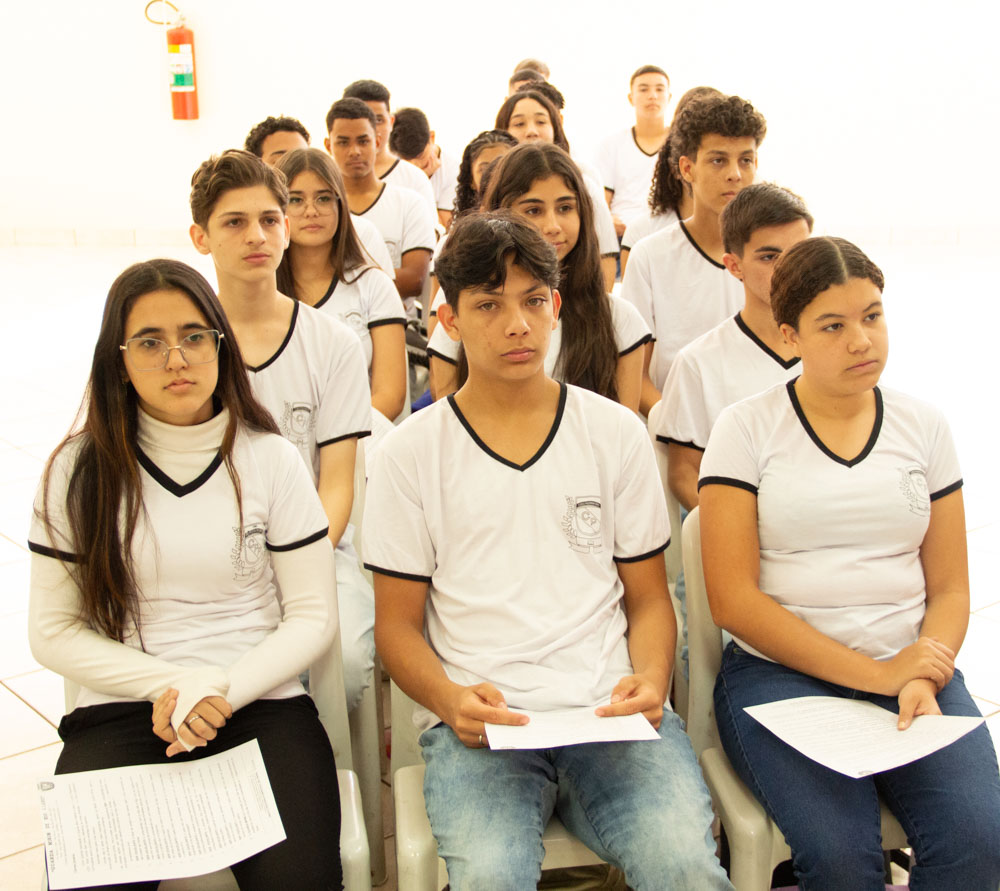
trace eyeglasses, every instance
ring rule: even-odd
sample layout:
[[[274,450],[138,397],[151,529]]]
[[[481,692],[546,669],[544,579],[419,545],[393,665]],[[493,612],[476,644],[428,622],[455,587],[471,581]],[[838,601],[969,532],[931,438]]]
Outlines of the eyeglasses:
[[[172,346],[157,338],[139,336],[131,338],[118,348],[122,351],[126,352],[133,366],[140,371],[164,370],[169,359],[170,352],[175,349],[179,350],[185,362],[190,365],[210,363],[217,358],[223,334],[214,329],[190,333],[178,344]]]
[[[312,199],[297,195],[290,196],[286,215],[293,216],[299,216],[305,213],[307,204],[311,203],[316,213],[322,216],[331,215],[335,212],[337,204],[336,199],[331,195],[321,194]]]

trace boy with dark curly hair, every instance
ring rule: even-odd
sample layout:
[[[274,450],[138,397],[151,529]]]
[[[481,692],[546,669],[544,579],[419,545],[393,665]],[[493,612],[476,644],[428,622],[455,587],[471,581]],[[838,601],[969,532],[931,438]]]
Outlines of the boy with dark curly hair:
[[[251,129],[245,140],[244,149],[263,160],[272,167],[285,154],[296,149],[309,147],[310,134],[299,120],[285,116],[270,116]]]
[[[671,138],[671,149],[677,152],[680,177],[691,186],[694,210],[691,216],[640,241],[632,250],[621,293],[637,307],[655,335],[655,344],[647,348],[640,408],[645,415],[658,400],[673,358],[679,349],[739,310],[745,297],[738,281],[728,274],[723,263],[724,248],[719,216],[738,191],[753,183],[757,167],[757,150],[766,132],[766,120],[751,104],[738,96],[717,96],[690,103],[675,121]]]

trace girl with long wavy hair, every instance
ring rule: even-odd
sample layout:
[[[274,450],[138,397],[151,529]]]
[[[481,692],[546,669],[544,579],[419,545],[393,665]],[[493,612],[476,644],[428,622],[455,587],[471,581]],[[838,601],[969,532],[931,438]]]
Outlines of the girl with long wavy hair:
[[[534,225],[553,246],[560,264],[560,294],[563,300],[558,325],[550,344],[547,365],[550,374],[558,380],[585,387],[638,411],[643,346],[652,337],[635,308],[605,291],[593,218],[593,206],[578,167],[564,151],[551,143],[520,144],[493,167],[482,203],[484,210],[508,209]],[[428,347],[434,392],[438,399],[457,389],[463,379],[462,356],[458,345],[438,326]]]
[[[296,676],[330,647],[337,628],[332,550],[323,507],[297,450],[279,435],[273,418],[253,397],[238,345],[218,299],[200,273],[174,260],[153,260],[128,267],[110,288],[78,430],[67,436],[46,464],[29,538],[33,558],[28,636],[36,660],[80,685],[76,706],[59,725],[64,747],[55,772],[62,773],[203,757],[258,739],[287,839],[232,867],[239,883],[256,886],[340,887],[338,790],[333,752],[314,706]],[[128,884],[128,888],[156,887],[156,882]]]

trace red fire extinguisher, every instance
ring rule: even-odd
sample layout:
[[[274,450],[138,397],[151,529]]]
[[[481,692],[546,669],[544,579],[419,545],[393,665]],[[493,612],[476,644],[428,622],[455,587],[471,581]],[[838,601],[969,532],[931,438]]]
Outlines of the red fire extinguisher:
[[[193,31],[185,26],[183,16],[180,16],[176,25],[167,31],[168,63],[173,116],[174,120],[194,120],[199,118],[195,67]]]

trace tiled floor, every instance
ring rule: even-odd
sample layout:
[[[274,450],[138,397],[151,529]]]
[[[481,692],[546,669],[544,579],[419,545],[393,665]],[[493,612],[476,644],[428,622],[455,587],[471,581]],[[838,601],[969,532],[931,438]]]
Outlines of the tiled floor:
[[[209,274],[205,261],[192,250],[174,247],[159,251],[147,248],[0,248],[0,307],[4,323],[0,355],[0,799],[0,889],[38,889],[41,872],[41,829],[33,779],[51,772],[60,748],[55,728],[63,709],[61,679],[35,663],[26,642],[28,555],[25,545],[32,496],[46,457],[69,426],[81,397],[105,294],[113,278],[129,263],[155,255],[177,256]],[[964,468],[973,606],[968,635],[958,661],[997,741],[1000,737],[1000,664],[994,648],[1000,645],[1000,484],[995,469],[995,435],[988,434],[997,379],[995,338],[1000,307],[997,281],[986,256],[954,247],[939,251],[898,248],[870,251],[887,272],[886,300],[894,355],[884,381],[944,407],[952,424]],[[394,889],[391,799],[383,786],[390,876],[382,888]]]

